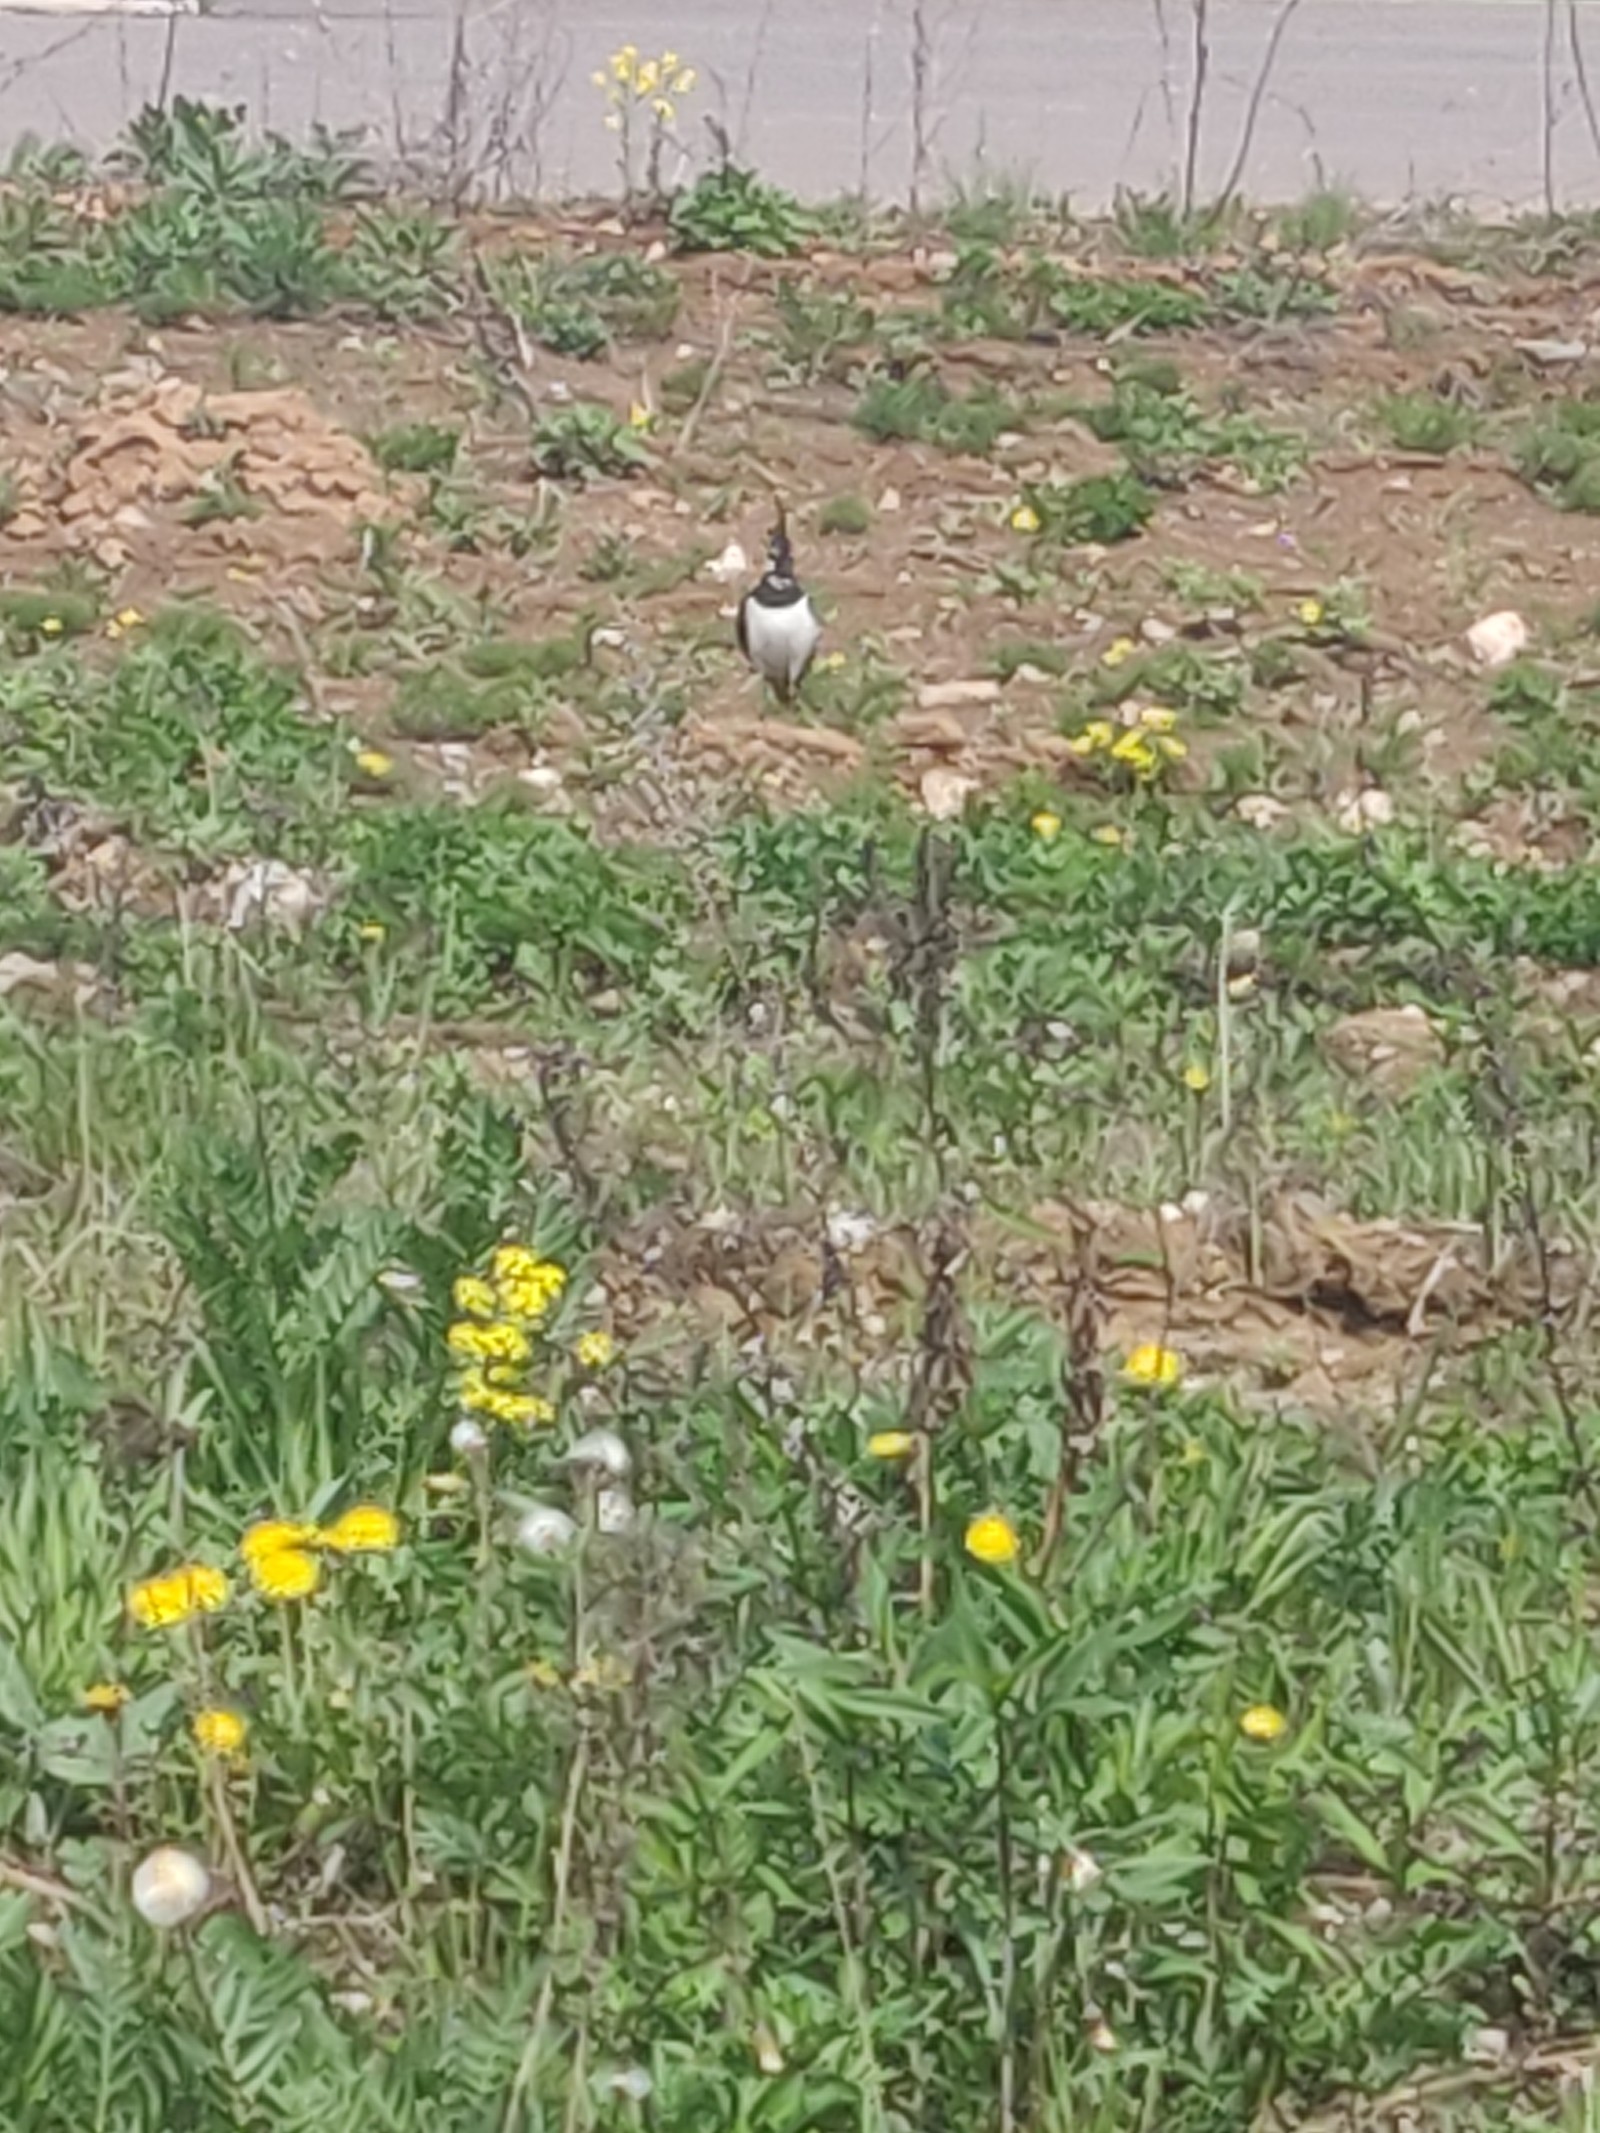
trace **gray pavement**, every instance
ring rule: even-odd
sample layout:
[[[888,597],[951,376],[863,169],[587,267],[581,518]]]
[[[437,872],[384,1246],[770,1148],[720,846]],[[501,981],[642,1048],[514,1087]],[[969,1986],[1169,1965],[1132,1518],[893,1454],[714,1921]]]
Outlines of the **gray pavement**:
[[[675,50],[701,71],[703,85],[683,112],[684,141],[698,155],[707,147],[703,115],[721,116],[743,153],[771,177],[811,198],[864,187],[877,199],[904,198],[913,176],[910,0],[417,0],[223,0],[211,13],[169,17],[10,12],[0,6],[0,156],[26,133],[104,148],[131,114],[163,90],[246,103],[258,121],[294,135],[314,124],[362,128],[378,152],[408,154],[488,189],[593,192],[613,183],[613,147],[590,74],[620,41]],[[1600,203],[1600,158],[1581,92],[1580,58],[1600,100],[1600,0],[1447,0],[1301,0],[1284,33],[1245,167],[1248,193],[1282,200],[1335,180],[1380,202],[1451,195],[1477,207],[1538,205],[1545,187],[1546,132],[1555,193],[1561,205]],[[1190,63],[1187,0],[923,0],[933,62],[923,167],[937,186],[988,171],[1100,207],[1122,186],[1154,191],[1172,182],[1181,152]],[[1201,163],[1202,193],[1231,167],[1278,0],[1216,0]],[[1558,33],[1547,68],[1544,33]]]

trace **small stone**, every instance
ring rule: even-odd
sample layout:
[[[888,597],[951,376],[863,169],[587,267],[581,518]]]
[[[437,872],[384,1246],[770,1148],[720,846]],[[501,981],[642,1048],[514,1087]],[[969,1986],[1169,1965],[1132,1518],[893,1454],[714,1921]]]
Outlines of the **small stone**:
[[[924,772],[920,781],[919,792],[923,810],[935,820],[954,819],[962,813],[967,800],[979,787],[976,779],[938,765]]]
[[[1475,623],[1466,633],[1467,646],[1478,664],[1492,671],[1511,663],[1525,651],[1531,639],[1531,633],[1525,619],[1514,610],[1503,610],[1492,614]]]
[[[986,705],[996,702],[1001,694],[1001,685],[993,679],[973,678],[926,685],[918,692],[918,709],[927,710]]]
[[[880,496],[877,507],[880,513],[889,513],[898,512],[902,507],[901,493],[892,486],[884,489]]]
[[[1147,617],[1139,624],[1139,635],[1144,642],[1154,645],[1164,645],[1172,642],[1179,635],[1175,627],[1159,617]]]
[[[1345,795],[1335,803],[1334,819],[1338,828],[1350,835],[1360,835],[1372,829],[1391,825],[1396,815],[1392,797],[1380,788],[1367,787],[1352,795]]]
[[[740,582],[751,574],[751,566],[743,546],[736,540],[730,540],[719,555],[705,564],[703,574],[721,584],[730,584]]]
[[[1291,812],[1285,803],[1265,793],[1243,794],[1235,804],[1234,814],[1246,825],[1261,831],[1269,831],[1285,820]]]

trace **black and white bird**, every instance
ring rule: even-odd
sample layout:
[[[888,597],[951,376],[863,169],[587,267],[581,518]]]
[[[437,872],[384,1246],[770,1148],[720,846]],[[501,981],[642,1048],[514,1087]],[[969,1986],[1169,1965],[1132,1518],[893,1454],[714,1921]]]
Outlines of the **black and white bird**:
[[[786,704],[797,692],[815,655],[821,638],[821,626],[807,595],[796,576],[783,505],[779,503],[776,523],[769,537],[767,568],[758,583],[744,594],[738,607],[737,638],[741,653]]]

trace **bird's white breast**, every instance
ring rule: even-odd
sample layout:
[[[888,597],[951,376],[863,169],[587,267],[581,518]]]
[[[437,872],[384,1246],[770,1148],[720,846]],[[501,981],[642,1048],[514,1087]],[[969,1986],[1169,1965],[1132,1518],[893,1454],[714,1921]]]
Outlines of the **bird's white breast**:
[[[745,637],[752,663],[771,681],[791,689],[797,686],[815,652],[821,636],[821,626],[806,595],[782,608],[765,606],[753,598],[746,605],[744,617]]]

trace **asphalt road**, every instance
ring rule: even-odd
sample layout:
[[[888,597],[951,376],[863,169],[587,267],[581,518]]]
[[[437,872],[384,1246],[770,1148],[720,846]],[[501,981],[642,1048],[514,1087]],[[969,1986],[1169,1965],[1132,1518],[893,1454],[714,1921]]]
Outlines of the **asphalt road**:
[[[362,128],[382,153],[401,152],[490,189],[598,191],[613,183],[613,147],[590,74],[618,42],[674,49],[701,71],[702,85],[682,117],[685,142],[697,155],[708,145],[703,117],[720,115],[743,153],[781,183],[814,198],[865,187],[875,198],[905,197],[913,172],[910,0],[468,0],[225,0],[209,13],[171,17],[14,12],[0,0],[0,156],[27,133],[103,148],[139,106],[167,90],[246,103],[261,122],[295,135],[315,124]],[[1285,200],[1332,180],[1382,202],[1451,195],[1477,206],[1537,204],[1544,196],[1547,129],[1556,197],[1565,205],[1600,202],[1600,163],[1568,31],[1575,14],[1590,86],[1600,102],[1600,0],[1557,1],[1547,101],[1543,0],[1301,0],[1286,29],[1262,104],[1244,179],[1253,197]],[[932,62],[922,167],[932,186],[989,171],[1101,206],[1122,186],[1152,191],[1171,183],[1181,154],[1190,65],[1187,0],[1163,0],[1171,36],[1164,46],[1154,0],[924,0]],[[1217,0],[1200,161],[1202,192],[1231,167],[1278,0]]]

